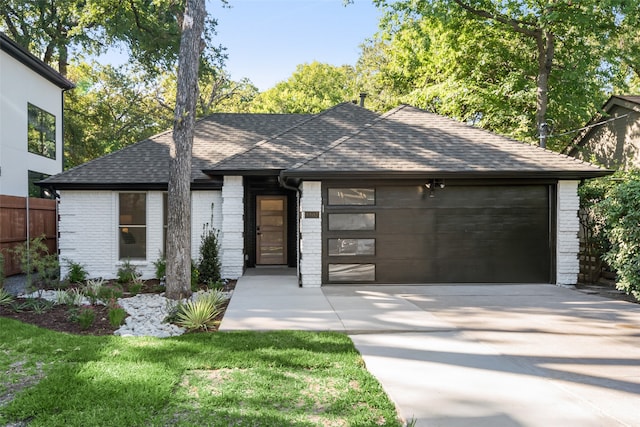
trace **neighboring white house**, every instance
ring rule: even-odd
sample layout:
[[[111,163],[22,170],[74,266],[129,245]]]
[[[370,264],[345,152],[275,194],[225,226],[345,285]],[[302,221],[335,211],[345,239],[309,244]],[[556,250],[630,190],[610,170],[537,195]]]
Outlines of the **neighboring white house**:
[[[0,32],[0,195],[41,197],[41,189],[33,184],[63,170],[63,93],[75,86],[71,82],[9,38],[6,34]]]
[[[380,115],[348,102],[313,115],[255,114],[214,114],[196,122],[192,168],[192,255],[196,257],[204,224],[218,229],[223,278],[238,278],[249,267],[279,265],[297,268],[299,283],[304,287],[349,284],[474,283],[576,283],[578,271],[578,184],[581,179],[607,175],[612,171],[405,105]],[[165,203],[170,161],[171,132],[166,132],[49,178],[41,184],[60,191],[60,256],[85,265],[91,276],[114,277],[122,262],[130,259],[146,277],[154,276],[153,262],[162,254],[166,235]]]

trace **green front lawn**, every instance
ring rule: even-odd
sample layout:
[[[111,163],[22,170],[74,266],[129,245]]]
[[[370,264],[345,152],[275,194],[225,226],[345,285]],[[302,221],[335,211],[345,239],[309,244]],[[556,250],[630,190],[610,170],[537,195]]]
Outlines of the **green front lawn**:
[[[342,334],[289,331],[263,333],[246,332],[190,334],[169,339],[78,336],[58,333],[0,317],[0,425],[26,420],[29,426],[301,426],[399,426],[394,407],[377,382],[365,369],[361,358],[348,337]]]

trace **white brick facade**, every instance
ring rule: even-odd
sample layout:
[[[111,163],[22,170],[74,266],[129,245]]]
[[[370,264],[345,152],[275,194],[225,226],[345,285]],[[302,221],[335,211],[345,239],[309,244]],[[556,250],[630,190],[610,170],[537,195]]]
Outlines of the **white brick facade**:
[[[578,208],[579,210],[579,198],[577,193],[578,181],[559,181],[557,187],[557,226],[556,249],[556,285],[574,285],[577,281],[579,270],[579,261],[578,257],[579,247],[579,241],[578,237],[579,227]]]
[[[67,259],[82,264],[86,269],[91,277],[115,278],[121,263],[118,252],[118,228],[119,192],[111,191],[62,191],[60,201],[60,237],[59,242],[62,278],[68,273]],[[164,249],[164,232],[163,191],[147,191],[146,196],[146,260],[131,260],[145,279],[155,277],[155,267],[152,263],[161,257]],[[204,223],[210,223],[213,215],[213,226],[219,230],[221,223],[221,191],[193,191],[192,196],[192,258],[197,260],[203,227]]]
[[[302,195],[300,203],[300,231],[301,235],[300,244],[300,266],[301,282],[303,287],[319,287],[322,283],[322,203],[321,182],[308,182],[306,181],[302,183]],[[320,213],[319,218],[305,218],[304,212],[308,211],[316,212]]]
[[[225,176],[222,191],[222,219],[219,245],[220,243],[220,256],[222,269],[221,273],[224,278],[236,279],[243,274],[244,264],[244,189],[242,176]]]

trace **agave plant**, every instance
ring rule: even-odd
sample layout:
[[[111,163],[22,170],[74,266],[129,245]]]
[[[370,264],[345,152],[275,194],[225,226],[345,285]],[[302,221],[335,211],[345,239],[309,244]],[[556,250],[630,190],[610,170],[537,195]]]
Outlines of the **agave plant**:
[[[181,326],[189,330],[208,330],[215,327],[215,319],[223,310],[222,305],[226,300],[226,296],[218,291],[204,294],[192,301],[188,301],[180,305],[176,318],[176,323]]]

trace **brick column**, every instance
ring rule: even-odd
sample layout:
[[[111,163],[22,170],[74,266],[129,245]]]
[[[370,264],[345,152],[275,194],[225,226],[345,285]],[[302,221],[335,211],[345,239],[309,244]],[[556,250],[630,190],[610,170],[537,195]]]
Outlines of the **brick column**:
[[[244,264],[244,240],[243,236],[244,228],[244,195],[243,180],[242,176],[225,176],[222,191],[222,221],[220,235],[221,274],[223,278],[236,279],[243,274]]]
[[[579,198],[577,193],[578,181],[559,181],[557,187],[557,227],[556,250],[556,285],[574,285],[577,281],[579,270],[579,261],[578,257],[579,249],[579,240],[578,236],[579,228],[579,220],[578,216],[579,204]]]
[[[303,287],[320,287],[322,283],[322,207],[321,182],[302,182],[302,196],[300,206],[301,237],[300,246],[300,269],[302,284]],[[305,218],[305,212],[319,212],[318,218]]]

